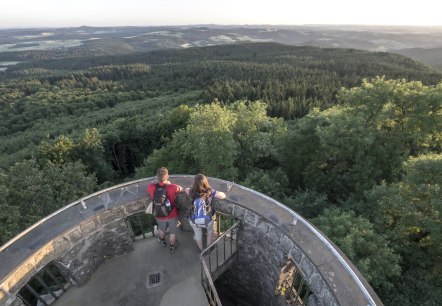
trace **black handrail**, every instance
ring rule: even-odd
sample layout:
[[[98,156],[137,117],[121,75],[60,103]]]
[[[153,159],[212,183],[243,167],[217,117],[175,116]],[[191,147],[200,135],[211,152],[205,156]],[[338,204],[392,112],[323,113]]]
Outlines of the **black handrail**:
[[[237,221],[210,245],[205,248],[201,253],[200,258],[202,267],[201,274],[201,282],[209,302],[209,305],[216,306],[220,306],[222,305],[216,290],[213,280],[213,276],[216,271],[220,268],[218,255],[219,251],[218,244],[223,243],[224,254],[223,259],[221,266],[236,253],[237,249],[233,250],[233,236],[238,228],[241,221]],[[212,272],[212,266],[210,256],[214,251],[216,251],[216,269]],[[230,254],[226,259],[226,249],[225,245],[227,240],[231,240]],[[208,255],[209,263],[208,267],[205,258]],[[230,237],[227,236],[230,234]]]

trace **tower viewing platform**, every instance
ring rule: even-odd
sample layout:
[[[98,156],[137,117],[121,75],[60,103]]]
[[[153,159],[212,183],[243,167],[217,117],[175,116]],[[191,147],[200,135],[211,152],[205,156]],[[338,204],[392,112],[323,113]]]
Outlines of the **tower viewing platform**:
[[[118,185],[87,196],[64,207],[38,222],[0,248],[0,306],[13,305],[161,305],[322,305],[382,305],[380,299],[356,268],[328,238],[302,217],[282,204],[260,193],[240,185],[209,177],[211,187],[227,193],[227,199],[214,202],[217,212],[216,223],[218,238],[201,253],[193,240],[187,221],[189,201],[187,194],[177,195],[177,204],[181,211],[181,230],[178,234],[179,245],[174,255],[159,245],[150,228],[146,228],[144,220],[151,217],[144,212],[150,200],[147,193],[147,186],[156,179],[151,177]],[[169,180],[184,187],[191,186],[194,175],[171,175]]]

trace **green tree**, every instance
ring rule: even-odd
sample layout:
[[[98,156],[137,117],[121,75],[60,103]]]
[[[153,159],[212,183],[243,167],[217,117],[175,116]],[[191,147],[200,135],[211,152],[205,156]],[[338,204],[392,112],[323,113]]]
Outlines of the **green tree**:
[[[387,236],[394,250],[403,257],[402,265],[403,273],[393,281],[395,287],[381,292],[387,303],[393,305],[437,305],[442,297],[442,256],[442,225],[441,221],[442,203],[442,154],[430,154],[410,158],[403,166],[404,177],[401,182],[376,186],[366,193],[366,204],[365,213],[374,223],[377,231]],[[411,286],[414,290],[409,290]]]
[[[265,104],[260,102],[248,103],[242,101],[234,103],[228,106],[222,106],[219,102],[206,105],[197,105],[191,110],[186,128],[175,132],[169,142],[162,148],[153,152],[144,162],[144,166],[137,169],[137,177],[148,174],[152,175],[157,167],[167,165],[172,172],[189,173],[201,172],[207,175],[232,180],[236,179],[240,173],[242,179],[255,166],[264,166],[276,164],[276,148],[274,142],[277,134],[284,129],[284,123],[280,120],[269,118],[265,112]]]
[[[6,186],[0,184],[0,245],[2,245],[8,241],[8,240],[14,236],[20,231],[19,220],[20,216],[19,207],[13,205],[9,205],[7,202],[8,190]],[[0,181],[4,181],[3,177]],[[0,175],[4,176],[4,174],[0,174]]]
[[[442,209],[442,190],[441,186],[442,178],[442,154],[430,154],[409,159],[404,165],[405,176],[402,181],[390,185],[384,184],[374,187],[371,191],[366,193],[367,203],[372,209],[367,211],[379,231],[387,234],[395,250],[401,253],[405,259],[408,267],[427,267],[428,271],[441,275],[442,269],[442,223],[441,219]]]
[[[298,190],[292,191],[291,195],[283,200],[283,203],[297,213],[301,215],[305,218],[309,219],[317,217],[322,214],[325,209],[333,207],[333,206],[327,199],[327,195],[319,193],[313,190],[302,190]]]
[[[90,129],[85,129],[81,138],[77,143],[71,138],[61,134],[53,143],[48,140],[43,140],[40,144],[40,155],[44,161],[55,164],[62,164],[70,162],[81,161],[87,168],[88,172],[95,173],[100,183],[102,183],[108,180],[112,180],[114,173],[110,165],[107,164],[104,159],[104,149],[98,129],[94,128]]]
[[[101,184],[107,181],[112,181],[115,176],[115,173],[111,166],[105,161],[104,156],[105,151],[104,146],[101,140],[101,136],[97,128],[90,129],[85,129],[82,138],[79,142],[75,147],[72,154],[72,161],[76,161],[80,160],[86,167],[87,171],[95,174],[99,183]]]
[[[255,168],[247,174],[246,179],[241,184],[252,189],[260,192],[264,194],[277,200],[281,201],[285,198],[287,193],[289,190],[289,182],[287,177],[285,173],[280,168],[276,168],[269,170]]]
[[[234,113],[217,103],[212,104],[196,106],[194,112],[190,115],[189,122],[186,128],[187,140],[183,149],[184,153],[191,155],[194,160],[199,171],[209,176],[213,176],[222,177],[228,179],[235,179],[237,176],[237,171],[234,165],[238,153],[237,145],[233,136],[232,129],[237,119]]]
[[[278,151],[278,157],[283,169],[288,177],[293,188],[305,188],[304,175],[305,167],[313,162],[315,155],[320,148],[319,138],[315,132],[316,128],[327,124],[326,120],[318,115],[318,111],[316,110],[305,118],[288,125],[286,132],[277,137],[276,143]]]
[[[54,163],[60,164],[66,162],[72,161],[72,157],[73,151],[76,146],[71,138],[61,135],[52,143],[48,140],[42,140],[40,147],[40,155],[45,159]]]
[[[34,160],[27,160],[10,167],[8,171],[0,177],[0,190],[3,195],[1,204],[6,210],[2,210],[1,217],[6,223],[8,231],[2,239],[7,239],[28,227],[47,215],[77,199],[93,192],[97,186],[95,176],[87,174],[84,165],[79,162],[72,163],[54,164],[49,162],[41,166]],[[4,214],[8,212],[12,213],[6,218]],[[19,213],[18,219],[17,212]]]
[[[187,135],[186,130],[182,129],[177,131],[173,134],[172,138],[166,145],[159,149],[154,150],[144,161],[144,164],[136,169],[135,177],[140,178],[152,176],[156,175],[156,171],[159,167],[166,166],[168,167],[170,173],[179,173],[183,174],[190,173],[195,173],[198,171],[197,164],[190,153],[185,150],[187,143]]]
[[[351,195],[361,198],[364,191],[383,181],[394,182],[400,180],[402,165],[409,155],[430,150],[440,151],[440,131],[433,127],[442,128],[441,95],[442,86],[427,87],[418,82],[388,81],[377,77],[370,82],[366,81],[360,86],[349,90],[343,89],[338,96],[340,105],[323,111],[315,110],[305,117],[295,122],[281,138],[279,142],[280,159],[293,186],[311,189],[327,194],[330,201],[344,200]]]
[[[361,112],[364,116],[364,126],[376,129],[385,133],[390,133],[392,137],[398,138],[399,142],[394,145],[400,145],[403,149],[413,153],[421,152],[427,148],[441,148],[442,112],[442,82],[435,86],[425,86],[419,81],[406,82],[405,80],[387,80],[383,77],[377,77],[370,80],[364,79],[361,86],[350,89],[344,89],[339,92],[337,97],[339,102],[354,108],[354,112]]]
[[[391,287],[391,279],[395,276],[399,276],[401,270],[399,264],[400,260],[400,256],[393,251],[385,237],[375,232],[373,225],[366,219],[362,217],[357,217],[355,213],[351,211],[345,212],[338,209],[325,209],[324,213],[311,221],[321,229],[350,259],[369,282],[377,289]]]
[[[238,147],[238,155],[236,164],[240,174],[240,179],[244,179],[247,173],[251,171],[253,166],[263,166],[268,165],[275,166],[269,162],[277,160],[277,152],[275,144],[275,138],[284,131],[285,125],[281,119],[271,118],[266,114],[267,105],[261,101],[257,101],[252,103],[246,103],[247,102],[236,102],[228,106],[228,110],[232,111],[236,118],[231,129],[235,142]]]

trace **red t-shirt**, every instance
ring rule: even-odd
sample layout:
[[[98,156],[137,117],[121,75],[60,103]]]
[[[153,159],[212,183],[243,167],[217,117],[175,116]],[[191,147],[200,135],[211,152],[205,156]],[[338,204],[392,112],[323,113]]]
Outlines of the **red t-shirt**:
[[[166,184],[167,195],[171,203],[172,209],[171,213],[166,217],[156,217],[161,220],[166,220],[170,219],[175,218],[178,216],[178,211],[175,204],[175,197],[177,193],[181,191],[181,187],[177,185],[173,184]],[[155,190],[156,188],[155,183],[150,183],[148,186],[147,190],[149,195],[151,199],[153,199]],[[165,184],[159,181],[159,185],[162,186]]]

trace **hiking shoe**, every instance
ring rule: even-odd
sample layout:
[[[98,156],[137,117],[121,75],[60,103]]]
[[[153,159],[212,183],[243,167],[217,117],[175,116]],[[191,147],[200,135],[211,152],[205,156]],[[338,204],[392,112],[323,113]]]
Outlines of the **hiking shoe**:
[[[169,249],[169,253],[173,254],[175,251],[178,245],[178,241],[176,240],[174,245],[170,245]]]
[[[160,244],[162,247],[166,247],[167,245],[166,241],[165,240],[165,239],[158,238],[158,240]]]

